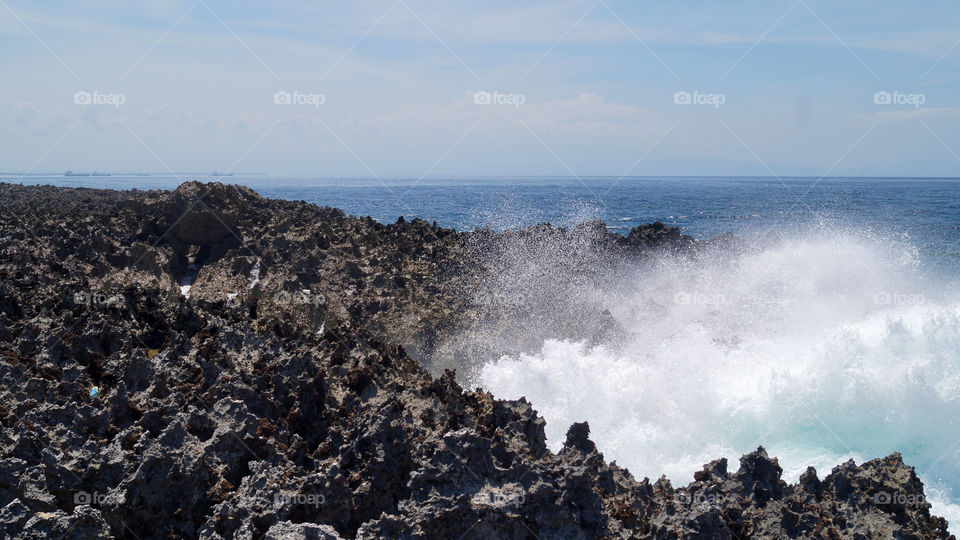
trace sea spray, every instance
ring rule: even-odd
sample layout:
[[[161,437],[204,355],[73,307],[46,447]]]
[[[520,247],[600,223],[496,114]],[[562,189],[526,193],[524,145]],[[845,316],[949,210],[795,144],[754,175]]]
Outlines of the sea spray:
[[[951,278],[926,271],[917,250],[907,242],[886,239],[867,232],[821,229],[743,250],[717,249],[694,256],[664,255],[642,268],[626,269],[615,285],[588,291],[593,301],[603,305],[627,335],[615,341],[595,343],[558,337],[544,340],[538,351],[508,355],[482,366],[474,381],[500,398],[526,397],[546,419],[548,442],[557,450],[570,423],[588,420],[594,439],[607,458],[629,468],[635,475],[657,477],[663,472],[676,482],[687,482],[704,463],[721,455],[733,459],[761,444],[781,459],[787,479],[794,482],[807,465],[816,465],[822,478],[831,467],[850,458],[859,461],[900,451],[934,490],[932,500],[944,513],[955,513],[960,481],[960,309]],[[556,303],[538,309],[577,312],[573,306]]]

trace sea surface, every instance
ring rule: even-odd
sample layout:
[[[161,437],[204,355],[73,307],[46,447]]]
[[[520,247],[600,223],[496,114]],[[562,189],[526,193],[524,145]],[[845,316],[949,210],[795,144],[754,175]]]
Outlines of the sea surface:
[[[248,185],[264,196],[312,202],[386,222],[417,217],[461,230],[487,226],[499,230],[548,222],[565,227],[599,217],[616,233],[657,219],[702,239],[728,232],[757,241],[746,253],[715,252],[696,260],[663,255],[642,268],[625,269],[616,284],[570,295],[570,304],[588,298],[603,304],[630,334],[628,343],[587,344],[558,337],[546,340],[539,350],[490,361],[475,373],[475,382],[502,398],[526,397],[547,420],[548,444],[557,449],[570,422],[587,420],[600,450],[639,477],[666,474],[677,484],[689,482],[705,462],[726,455],[735,471],[738,457],[762,444],[779,459],[786,480],[793,482],[811,464],[823,478],[833,466],[850,459],[860,462],[900,450],[925,483],[935,513],[960,524],[960,179],[876,178],[557,177],[382,179],[312,179],[238,175],[220,180]],[[0,181],[123,189],[169,189],[201,175],[79,178],[0,175]],[[561,300],[537,309],[576,311]]]
[[[636,177],[535,177],[384,179],[293,178],[244,175],[217,178],[195,175],[80,177],[0,174],[2,182],[116,189],[173,189],[184,181],[195,180],[244,184],[266,197],[305,201],[335,207],[357,216],[371,216],[384,223],[417,217],[462,231],[487,226],[500,230],[546,222],[567,227],[591,218],[603,219],[614,232],[657,220],[684,228],[686,233],[703,238],[725,232],[748,233],[793,230],[817,221],[871,228],[890,233],[903,234],[945,256],[960,254],[960,178]]]

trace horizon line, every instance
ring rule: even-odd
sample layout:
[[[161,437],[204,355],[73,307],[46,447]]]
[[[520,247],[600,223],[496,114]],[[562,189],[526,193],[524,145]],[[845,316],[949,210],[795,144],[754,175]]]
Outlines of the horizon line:
[[[650,175],[569,175],[530,174],[469,175],[465,174],[453,175],[430,175],[422,177],[410,176],[320,176],[276,175],[272,173],[252,172],[237,172],[226,175],[215,175],[207,173],[187,172],[166,173],[136,172],[110,172],[96,171],[100,176],[84,176],[82,172],[77,176],[67,176],[63,172],[47,173],[0,171],[0,176],[18,176],[22,179],[27,178],[73,178],[77,179],[90,178],[130,177],[147,178],[176,178],[180,176],[196,176],[201,178],[222,179],[237,177],[263,177],[263,179],[290,180],[408,180],[420,181],[431,179],[492,179],[525,178],[604,179],[612,178],[625,179],[629,178],[642,179],[729,178],[744,179],[885,179],[923,180],[928,179],[959,180],[960,176],[848,175],[821,176],[817,175],[689,175],[676,174]],[[184,182],[197,179],[183,179]]]

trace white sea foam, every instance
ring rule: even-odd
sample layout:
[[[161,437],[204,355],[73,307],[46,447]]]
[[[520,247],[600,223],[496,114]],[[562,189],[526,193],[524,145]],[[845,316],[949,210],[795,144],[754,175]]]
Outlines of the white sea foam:
[[[501,358],[480,368],[476,382],[502,399],[525,396],[546,419],[548,442],[555,449],[561,445],[569,423],[586,420],[602,452],[640,477],[666,474],[676,483],[688,483],[704,463],[721,456],[729,457],[733,470],[740,455],[762,445],[780,459],[786,481],[795,481],[808,464],[816,467],[822,479],[833,466],[852,458],[858,462],[900,451],[929,487],[935,513],[960,519],[960,385],[960,303],[950,282],[924,272],[913,247],[860,233],[819,231],[739,254],[721,250],[702,258],[662,257],[649,267],[625,274],[621,283],[594,294],[628,333],[627,339],[596,345],[558,339],[546,340],[538,352]]]

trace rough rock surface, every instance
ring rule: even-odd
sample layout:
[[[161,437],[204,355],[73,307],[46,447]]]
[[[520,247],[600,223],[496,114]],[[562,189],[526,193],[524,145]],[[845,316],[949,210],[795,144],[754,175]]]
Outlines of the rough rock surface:
[[[497,400],[481,390],[465,391],[452,371],[441,371],[437,355],[478,316],[496,319],[504,310],[522,309],[524,299],[463,295],[502,272],[510,246],[536,250],[563,248],[559,266],[597,269],[597,260],[642,258],[654,250],[690,250],[694,241],[661,224],[639,227],[625,237],[611,234],[597,221],[568,230],[542,226],[502,234],[486,231],[459,233],[418,220],[387,225],[299,202],[266,200],[244,187],[187,183],[174,192],[122,192],[0,185],[0,537],[9,538],[571,538],[949,538],[944,520],[930,515],[922,484],[898,454],[861,464],[843,463],[821,480],[811,468],[796,486],[782,482],[780,465],[761,448],[741,458],[738,471],[728,471],[725,459],[706,464],[691,485],[675,488],[664,477],[653,483],[605,461],[584,423],[571,425],[563,449],[555,455],[546,448],[543,422],[529,402]]]

